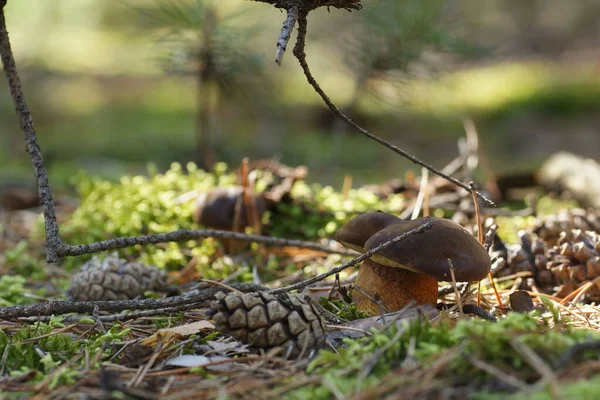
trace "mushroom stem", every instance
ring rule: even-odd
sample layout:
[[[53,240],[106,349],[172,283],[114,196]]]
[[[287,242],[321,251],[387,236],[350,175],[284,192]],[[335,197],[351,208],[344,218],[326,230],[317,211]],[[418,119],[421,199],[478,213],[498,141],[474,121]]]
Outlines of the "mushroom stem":
[[[355,284],[372,298],[378,297],[382,305],[390,312],[401,310],[409,302],[414,301],[418,304],[436,304],[438,295],[438,283],[436,279],[428,275],[414,272],[401,268],[388,267],[367,259],[361,265]],[[358,309],[370,316],[380,315],[379,305],[355,289],[352,298]]]

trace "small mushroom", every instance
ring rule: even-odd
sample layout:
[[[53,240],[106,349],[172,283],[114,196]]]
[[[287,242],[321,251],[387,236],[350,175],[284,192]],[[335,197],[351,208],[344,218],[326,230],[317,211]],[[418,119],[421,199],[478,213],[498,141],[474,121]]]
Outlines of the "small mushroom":
[[[376,233],[393,224],[402,223],[401,219],[393,215],[384,212],[379,211],[362,214],[349,221],[336,232],[336,239],[346,247],[353,249],[360,252],[365,252],[364,247],[366,241]]]
[[[376,315],[381,312],[378,302],[390,312],[399,310],[411,301],[421,304],[435,304],[437,300],[438,281],[452,281],[448,259],[451,260],[456,281],[477,281],[486,277],[490,270],[491,262],[488,254],[475,237],[459,225],[449,220],[429,217],[406,221],[384,213],[368,213],[351,220],[337,232],[336,239],[346,246],[364,252],[377,247],[429,221],[433,222],[432,227],[423,233],[413,235],[386,248],[362,263],[355,285],[362,289],[353,291],[353,300],[359,309],[370,315]]]
[[[196,208],[193,216],[194,222],[211,228],[229,230],[233,230],[237,202],[241,201],[239,220],[239,228],[243,228],[249,225],[246,207],[243,200],[243,189],[240,187],[230,187],[226,188],[216,188],[201,194],[196,201]],[[262,216],[266,209],[266,203],[263,197],[256,194],[252,194],[259,218]]]
[[[246,204],[243,199],[243,188],[239,187],[220,188],[216,188],[201,194],[196,201],[196,208],[193,215],[194,222],[212,229],[227,230],[243,230],[250,225]],[[226,253],[233,254],[243,251],[247,244],[242,242],[229,239],[222,239],[220,241]],[[251,194],[256,208],[257,214],[259,221],[268,206],[265,199],[259,194]],[[236,208],[240,201],[238,221],[236,221]]]

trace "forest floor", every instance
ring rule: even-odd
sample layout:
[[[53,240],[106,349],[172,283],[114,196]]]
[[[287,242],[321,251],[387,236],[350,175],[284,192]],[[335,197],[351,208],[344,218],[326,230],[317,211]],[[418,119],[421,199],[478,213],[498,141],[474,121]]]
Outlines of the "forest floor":
[[[342,191],[297,179],[289,193],[263,215],[260,231],[265,236],[312,241],[330,252],[298,247],[237,244],[237,253],[231,254],[232,245],[212,238],[124,249],[112,256],[65,258],[58,265],[44,262],[42,225],[38,208],[3,209],[0,243],[0,308],[0,329],[0,398],[249,398],[414,398],[508,398],[593,399],[600,381],[600,309],[595,304],[600,273],[598,223],[593,210],[575,209],[575,203],[541,195],[532,210],[482,209],[488,228],[493,220],[500,230],[490,251],[499,298],[487,279],[474,286],[440,284],[437,307],[410,305],[395,313],[368,319],[351,301],[354,268],[300,290],[305,297],[264,297],[267,290],[281,288],[335,268],[352,259],[332,238],[336,230],[351,218],[365,212],[380,210],[400,215],[413,206],[423,188],[417,178],[407,179],[395,192],[382,193],[390,184],[353,188],[350,182]],[[118,183],[81,175],[77,181],[77,198],[59,197],[57,201],[62,235],[68,243],[83,243],[144,232],[157,233],[180,228],[199,228],[193,219],[197,194],[236,185],[237,175],[220,163],[212,172],[175,164],[167,172],[123,177]],[[327,326],[326,344],[297,351],[285,346],[253,346],[246,336],[224,328],[214,291],[229,291],[213,282],[243,291],[260,292],[268,306],[301,309],[305,319],[317,314]],[[456,220],[471,231],[476,226],[469,196],[432,180],[425,188],[431,194],[422,211]],[[64,300],[69,296],[75,300],[134,299],[116,311],[105,311],[105,304],[78,313],[66,308],[56,315],[13,306],[38,306],[47,301]],[[258,170],[255,192],[266,194],[280,183],[276,171]],[[186,296],[198,296],[196,301],[176,308],[168,305]],[[299,342],[292,330],[283,330],[290,344]],[[243,309],[245,323],[252,324],[251,310]],[[13,198],[26,199],[23,192],[13,191]],[[168,286],[149,284],[163,278]],[[145,302],[156,300],[155,306],[139,307]],[[309,312],[297,304],[310,304]]]

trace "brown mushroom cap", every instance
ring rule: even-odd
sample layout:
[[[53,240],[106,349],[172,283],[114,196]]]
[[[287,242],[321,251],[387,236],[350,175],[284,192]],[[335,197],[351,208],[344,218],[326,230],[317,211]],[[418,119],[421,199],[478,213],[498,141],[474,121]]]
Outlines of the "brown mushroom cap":
[[[216,188],[202,194],[198,197],[194,214],[194,221],[199,224],[219,229],[232,230],[234,221],[236,204],[238,200],[242,201],[239,219],[240,227],[244,227],[248,225],[248,219],[245,205],[243,201],[243,189],[240,187],[230,187],[226,188]],[[263,197],[257,194],[253,194],[254,199],[259,217],[263,214],[266,209],[266,203]]]
[[[372,249],[412,229],[416,228],[429,221],[433,222],[432,228],[420,234],[413,235],[388,247],[372,257],[373,261],[387,266],[407,269],[434,277],[439,281],[452,281],[448,260],[452,261],[456,281],[478,281],[486,277],[490,271],[491,263],[489,255],[475,237],[459,225],[449,220],[432,217],[426,217],[408,221],[403,221],[399,224],[393,224],[381,230],[370,237],[363,246],[365,250]]]
[[[378,232],[391,225],[404,222],[400,218],[384,212],[379,211],[362,214],[349,221],[336,232],[336,240],[345,246],[363,253],[365,244],[369,238]]]

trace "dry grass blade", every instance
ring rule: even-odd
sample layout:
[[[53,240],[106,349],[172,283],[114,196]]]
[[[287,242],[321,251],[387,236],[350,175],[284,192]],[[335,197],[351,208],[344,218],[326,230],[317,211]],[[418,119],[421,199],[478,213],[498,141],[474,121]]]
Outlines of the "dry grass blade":
[[[495,377],[505,383],[515,388],[520,390],[525,391],[529,389],[528,385],[517,378],[511,375],[506,373],[500,369],[482,360],[476,358],[470,355],[466,355],[467,360],[475,367]]]
[[[244,293],[226,284],[217,281],[205,279],[200,278],[202,279],[198,279],[198,282],[203,283],[207,283],[210,285],[222,287],[232,292],[242,295]]]
[[[538,385],[548,385],[552,396],[556,400],[562,399],[558,387],[555,374],[542,358],[532,350],[529,346],[517,339],[513,339],[509,341],[511,345],[542,378]]]
[[[560,304],[565,304],[570,301],[575,304],[578,303],[589,290],[600,281],[600,275],[592,280],[582,285],[578,288],[572,292],[560,301]]]
[[[459,310],[460,313],[463,314],[463,310],[462,303],[459,291],[457,285],[455,276],[453,263],[451,259],[449,258],[447,259],[451,276],[452,281],[452,285],[454,289],[454,293],[456,298],[457,306]]]
[[[417,218],[423,206],[423,203],[425,199],[426,195],[428,191],[428,170],[422,167],[421,172],[421,177],[419,193],[418,194],[411,217],[412,221]]]
[[[468,139],[473,143],[477,143],[476,152],[477,150],[478,161],[482,168],[487,178],[486,186],[493,199],[500,199],[501,194],[495,174],[485,151],[483,146],[480,143],[480,139],[474,121],[471,119],[465,119],[463,122],[463,126]]]

